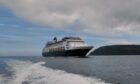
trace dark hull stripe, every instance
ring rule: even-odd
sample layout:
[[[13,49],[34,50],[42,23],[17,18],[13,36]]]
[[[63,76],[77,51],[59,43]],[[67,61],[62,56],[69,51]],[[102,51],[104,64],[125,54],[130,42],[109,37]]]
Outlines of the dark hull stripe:
[[[81,49],[69,50],[61,51],[49,52],[43,53],[41,54],[45,57],[54,56],[74,56],[85,57],[87,53],[92,49],[90,48],[86,49]]]

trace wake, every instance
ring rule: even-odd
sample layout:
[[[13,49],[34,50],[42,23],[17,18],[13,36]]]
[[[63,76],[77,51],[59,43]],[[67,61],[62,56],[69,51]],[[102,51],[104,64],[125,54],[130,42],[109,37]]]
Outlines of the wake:
[[[5,76],[5,74],[0,75],[0,84],[108,84],[110,83],[106,83],[103,81],[102,80],[91,77],[87,77],[80,75],[70,73],[60,70],[58,70],[52,69],[41,65],[45,63],[43,62],[33,63],[29,61],[24,61],[12,60],[14,61],[7,62],[7,67],[8,65],[7,70],[13,74],[9,76]]]

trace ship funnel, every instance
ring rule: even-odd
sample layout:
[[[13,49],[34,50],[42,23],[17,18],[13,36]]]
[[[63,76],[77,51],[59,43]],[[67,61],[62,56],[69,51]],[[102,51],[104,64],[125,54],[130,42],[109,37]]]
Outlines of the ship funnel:
[[[54,37],[54,42],[57,42],[57,37]]]

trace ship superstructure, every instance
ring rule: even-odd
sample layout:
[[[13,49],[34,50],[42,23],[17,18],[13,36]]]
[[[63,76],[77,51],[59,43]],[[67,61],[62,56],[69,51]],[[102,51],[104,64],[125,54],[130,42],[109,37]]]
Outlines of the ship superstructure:
[[[56,37],[55,37],[53,41],[51,41],[47,42],[47,43],[43,49],[42,55],[45,56],[86,56],[86,54],[94,47],[92,46],[91,46],[85,43],[81,38],[77,37],[65,37],[58,41]]]

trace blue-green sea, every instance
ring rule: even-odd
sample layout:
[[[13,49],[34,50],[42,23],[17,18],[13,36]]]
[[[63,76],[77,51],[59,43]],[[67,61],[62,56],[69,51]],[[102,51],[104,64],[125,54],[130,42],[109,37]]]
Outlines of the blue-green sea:
[[[32,56],[1,56],[0,59],[0,84],[140,84],[140,56],[126,56],[128,55],[123,56],[119,56],[115,55],[116,56],[89,56],[88,58],[68,57],[52,57]]]

